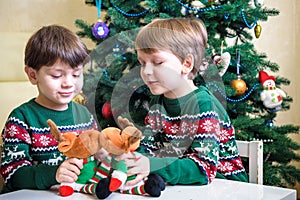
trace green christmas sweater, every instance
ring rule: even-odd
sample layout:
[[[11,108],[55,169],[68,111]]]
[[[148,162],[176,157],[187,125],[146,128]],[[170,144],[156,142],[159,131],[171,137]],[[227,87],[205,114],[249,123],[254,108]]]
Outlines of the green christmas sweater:
[[[166,182],[170,184],[209,184],[215,177],[247,182],[248,178],[239,155],[235,139],[235,132],[228,115],[222,104],[210,93],[206,87],[200,86],[197,90],[183,97],[175,99],[169,99],[162,96],[155,96],[150,102],[150,108],[145,121],[147,125],[144,132],[139,151],[150,155],[150,168],[152,173],[156,173],[163,177]]]
[[[95,129],[97,130],[97,124],[92,115],[84,106],[74,102],[70,102],[67,110],[61,111],[57,111],[51,110],[40,105],[32,99],[31,100],[14,109],[10,114],[2,132],[3,145],[2,152],[1,172],[6,184],[2,192],[6,192],[21,189],[47,189],[51,186],[58,183],[55,178],[57,168],[62,161],[65,160],[65,156],[60,152],[58,150],[58,143],[52,135],[46,121],[51,118],[57,125],[62,134],[66,132],[75,132],[79,134],[86,130]]]

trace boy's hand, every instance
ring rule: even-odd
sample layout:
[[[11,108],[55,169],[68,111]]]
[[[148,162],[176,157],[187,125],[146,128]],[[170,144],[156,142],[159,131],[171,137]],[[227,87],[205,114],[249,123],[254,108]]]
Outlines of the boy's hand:
[[[128,168],[127,174],[128,176],[135,175],[136,175],[136,178],[130,181],[126,182],[126,186],[132,186],[136,184],[148,176],[150,172],[150,163],[149,158],[139,153],[135,152],[133,153],[127,153],[117,157],[117,160],[124,160]]]
[[[67,182],[71,183],[76,181],[78,178],[79,173],[80,175],[80,171],[83,167],[83,160],[81,159],[74,158],[70,158],[66,160],[59,166],[59,167],[56,172],[56,179],[58,183]]]
[[[105,158],[109,156],[109,152],[108,152],[103,148],[101,148],[94,156],[96,160],[100,162],[104,160]]]

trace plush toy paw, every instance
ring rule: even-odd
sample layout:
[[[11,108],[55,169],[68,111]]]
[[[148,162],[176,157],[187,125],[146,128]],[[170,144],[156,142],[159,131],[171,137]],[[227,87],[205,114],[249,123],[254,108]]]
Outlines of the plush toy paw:
[[[104,199],[108,197],[112,192],[109,189],[109,182],[110,182],[108,178],[103,178],[105,179],[101,179],[98,183],[96,187],[96,192],[95,190],[96,196],[100,199]]]
[[[165,188],[165,183],[164,181],[159,175],[155,174],[151,174],[149,175],[144,187],[146,193],[153,197],[159,197],[161,194],[161,190],[162,192]]]
[[[59,192],[61,196],[69,196],[73,194],[74,193],[74,189],[70,186],[66,185],[62,185],[61,187],[60,185]]]

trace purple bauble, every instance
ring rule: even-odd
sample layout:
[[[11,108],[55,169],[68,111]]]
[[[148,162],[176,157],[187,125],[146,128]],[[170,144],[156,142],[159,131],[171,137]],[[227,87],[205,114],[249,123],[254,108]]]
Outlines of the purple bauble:
[[[109,29],[107,25],[105,23],[101,22],[96,22],[98,23],[95,23],[92,29],[93,35],[97,38],[99,39],[104,38],[108,35],[109,31]]]

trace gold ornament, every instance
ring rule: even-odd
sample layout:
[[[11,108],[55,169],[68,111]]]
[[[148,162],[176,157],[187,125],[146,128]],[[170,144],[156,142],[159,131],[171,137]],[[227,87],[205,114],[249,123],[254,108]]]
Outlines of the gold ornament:
[[[262,29],[261,25],[257,24],[256,25],[254,29],[256,38],[259,38],[261,33]]]
[[[87,101],[87,99],[86,95],[82,94],[84,93],[80,93],[76,95],[73,99],[74,102],[84,105],[86,105]]]
[[[241,79],[241,76],[238,76],[238,79],[234,80],[230,82],[230,86],[236,90],[236,95],[238,96],[244,94],[247,89],[247,87],[245,81]]]

